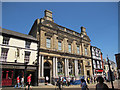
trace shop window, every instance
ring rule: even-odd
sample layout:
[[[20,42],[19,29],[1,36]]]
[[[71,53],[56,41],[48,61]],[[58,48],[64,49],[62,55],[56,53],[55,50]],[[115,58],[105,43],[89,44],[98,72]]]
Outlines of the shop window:
[[[69,75],[72,75],[73,73],[73,67],[71,62],[69,62]]]
[[[81,66],[79,62],[78,65],[78,74],[81,74]]]
[[[57,65],[58,63],[58,73],[63,73],[63,67],[62,62],[58,62]]]

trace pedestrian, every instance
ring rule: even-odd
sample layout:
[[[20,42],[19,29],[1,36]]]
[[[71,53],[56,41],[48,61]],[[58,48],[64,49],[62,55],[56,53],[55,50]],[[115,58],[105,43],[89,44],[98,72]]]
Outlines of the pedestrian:
[[[15,86],[16,89],[16,87],[20,88],[20,80],[19,75],[16,80],[18,80],[15,82],[17,82]]]
[[[24,75],[21,79],[21,87],[24,87]]]
[[[85,80],[83,79],[81,79],[81,86],[82,90],[89,90],[88,86],[87,85]]]
[[[90,78],[88,76],[87,78],[87,82],[89,85],[90,81]]]
[[[101,76],[100,76],[97,78],[98,84],[96,84],[96,90],[108,90],[109,88],[108,87],[104,82],[104,78]]]
[[[32,89],[31,86],[31,78],[32,74],[29,74],[28,78],[27,76],[27,82],[26,86],[27,84],[26,88],[28,88],[28,90]]]
[[[61,81],[61,77],[59,75],[58,84],[59,90],[61,90],[61,86],[62,82]]]
[[[49,78],[50,77],[46,76],[46,84],[48,84]]]

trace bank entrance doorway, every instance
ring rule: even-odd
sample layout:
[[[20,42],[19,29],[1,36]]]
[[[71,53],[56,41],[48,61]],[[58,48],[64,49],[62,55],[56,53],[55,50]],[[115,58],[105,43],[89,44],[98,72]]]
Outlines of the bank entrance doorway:
[[[47,76],[48,78],[48,83],[50,83],[50,71],[51,67],[50,69],[50,63],[49,62],[45,62],[44,65],[44,71],[45,83],[47,81],[46,78]]]

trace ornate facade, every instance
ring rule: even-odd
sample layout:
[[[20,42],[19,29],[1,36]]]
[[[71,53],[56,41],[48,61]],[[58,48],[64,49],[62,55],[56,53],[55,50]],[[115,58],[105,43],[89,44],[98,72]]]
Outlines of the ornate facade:
[[[65,27],[59,25],[55,23],[54,22],[52,15],[52,12],[48,10],[45,10],[45,16],[42,18],[35,21],[29,33],[29,35],[31,35],[35,37],[39,42],[39,48],[38,46],[39,52],[39,67],[38,78],[40,83],[45,81],[45,77],[48,76],[49,78],[49,82],[52,83],[52,79],[58,78],[58,76],[69,77],[73,77],[78,78],[81,76],[86,76],[84,77],[91,76],[92,76],[92,67],[91,58],[90,45],[90,41],[91,41],[87,35],[86,30],[86,28],[82,27],[81,28],[81,33],[76,32]]]

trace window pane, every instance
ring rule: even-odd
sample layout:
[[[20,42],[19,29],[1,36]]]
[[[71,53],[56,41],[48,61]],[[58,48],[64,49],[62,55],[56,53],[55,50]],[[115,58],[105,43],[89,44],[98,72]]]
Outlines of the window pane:
[[[69,52],[71,52],[71,44],[68,45]]]
[[[50,48],[50,43],[51,45],[50,40],[51,42],[50,38],[47,38],[46,41],[46,47],[49,48]]]
[[[85,48],[85,55],[87,55],[87,48]]]
[[[62,50],[61,48],[62,44],[61,46],[61,41],[59,41],[58,44],[58,50]]]
[[[77,47],[77,52],[79,55],[80,51],[78,50],[80,50],[78,45]]]

